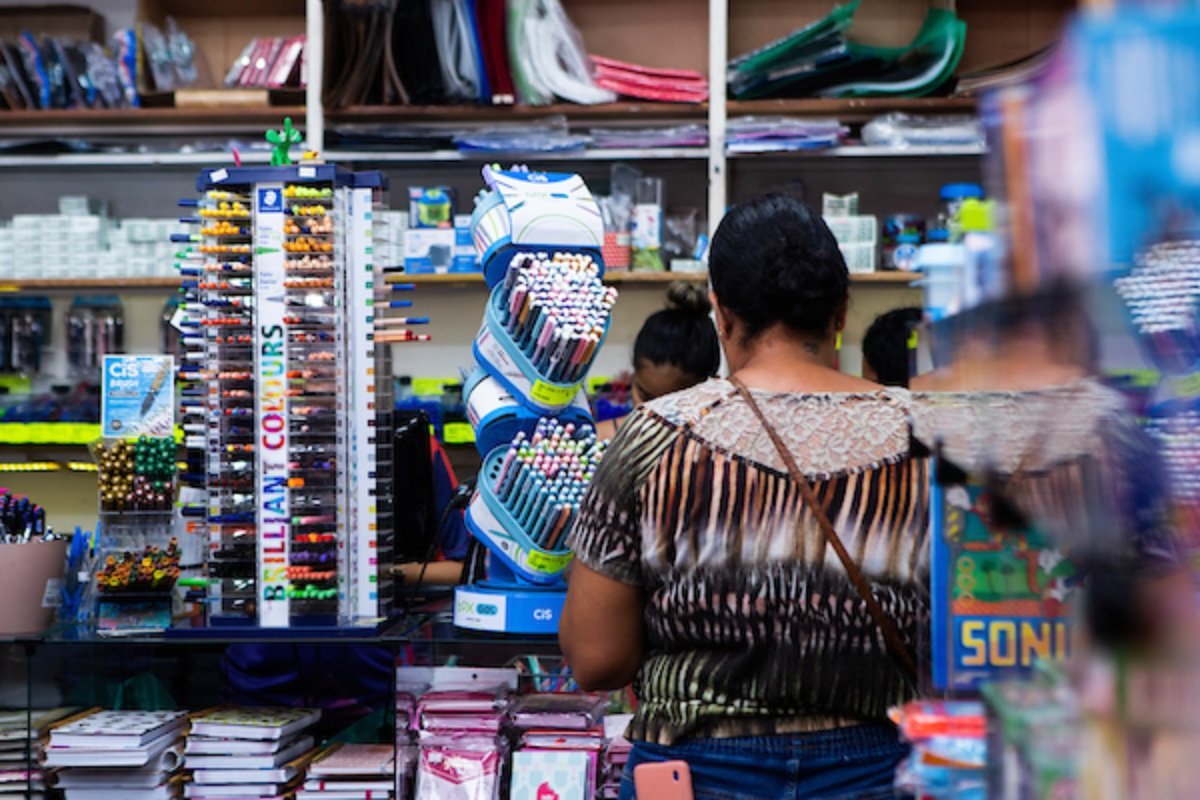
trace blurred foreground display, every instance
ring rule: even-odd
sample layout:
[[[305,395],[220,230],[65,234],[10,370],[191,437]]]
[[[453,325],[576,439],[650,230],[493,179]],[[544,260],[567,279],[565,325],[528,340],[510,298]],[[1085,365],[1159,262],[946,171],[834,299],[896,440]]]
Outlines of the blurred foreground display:
[[[970,201],[957,211],[950,242],[921,248],[926,321],[911,337],[918,404],[914,436],[936,459],[931,525],[933,614],[930,647],[929,691],[979,697],[977,704],[920,704],[896,713],[915,751],[898,775],[898,785],[930,798],[1190,798],[1200,795],[1200,676],[1196,579],[1200,571],[1200,123],[1200,11],[1122,8],[1084,14],[1073,22],[1057,55],[1031,83],[999,89],[983,103],[990,144],[987,203]]]

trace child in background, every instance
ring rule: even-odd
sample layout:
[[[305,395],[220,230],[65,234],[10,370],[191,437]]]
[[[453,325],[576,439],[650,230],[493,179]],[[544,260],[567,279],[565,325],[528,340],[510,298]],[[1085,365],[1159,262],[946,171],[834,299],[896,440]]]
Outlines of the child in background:
[[[634,375],[632,388],[633,402],[636,406],[658,397],[692,387],[716,375],[720,366],[720,348],[716,331],[710,316],[712,308],[705,291],[699,287],[685,282],[673,282],[667,290],[667,307],[648,317],[636,337],[633,350]],[[624,417],[599,422],[596,427],[598,436],[605,439],[613,437]]]
[[[916,307],[906,307],[887,312],[877,317],[868,328],[862,343],[862,374],[865,379],[889,386],[908,387],[910,376],[910,361],[908,342],[911,331],[922,319],[923,311]]]

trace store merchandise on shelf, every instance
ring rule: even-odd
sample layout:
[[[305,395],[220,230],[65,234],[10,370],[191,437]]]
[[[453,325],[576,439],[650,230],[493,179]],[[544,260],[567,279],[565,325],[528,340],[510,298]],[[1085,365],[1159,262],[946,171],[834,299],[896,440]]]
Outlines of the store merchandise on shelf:
[[[184,512],[189,532],[209,541],[209,624],[248,624],[268,628],[295,625],[353,625],[388,617],[391,607],[392,521],[390,499],[390,441],[391,411],[390,342],[423,338],[391,323],[418,324],[426,320],[395,316],[392,309],[412,306],[403,296],[414,287],[387,283],[372,254],[371,223],[385,184],[380,173],[352,173],[330,165],[304,164],[297,166],[205,170],[196,181],[202,197],[186,202],[200,231],[181,264],[185,294],[182,414],[188,463]]]
[[[171,244],[171,235],[184,233],[185,228],[176,219],[116,218],[86,212],[89,204],[84,200],[81,213],[37,214],[16,214],[8,225],[0,225],[0,273],[9,278],[65,279],[82,276],[101,278],[165,277],[172,275],[170,257],[178,248]],[[67,204],[76,198],[62,197],[59,205]]]
[[[490,191],[481,195],[473,219],[473,233],[490,293],[473,351],[481,371],[468,383],[467,410],[484,465],[467,513],[467,527],[487,551],[487,577],[456,589],[455,624],[465,628],[514,633],[554,633],[564,594],[562,575],[571,558],[565,534],[604,445],[597,443],[582,383],[606,335],[616,291],[601,284],[603,227],[595,202],[580,176],[483,168]]]

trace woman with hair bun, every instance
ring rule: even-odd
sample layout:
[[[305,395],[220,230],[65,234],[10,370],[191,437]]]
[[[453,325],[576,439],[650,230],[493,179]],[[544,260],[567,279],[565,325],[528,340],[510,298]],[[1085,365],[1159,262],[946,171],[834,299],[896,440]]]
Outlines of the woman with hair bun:
[[[667,307],[646,318],[634,342],[632,396],[635,407],[661,396],[689,388],[716,375],[720,366],[720,352],[717,334],[710,317],[712,307],[706,293],[695,285],[677,281],[668,286]],[[611,438],[626,417],[599,422],[596,433],[602,438]]]
[[[927,619],[927,462],[909,455],[909,395],[843,374],[835,368],[835,341],[846,316],[849,276],[836,242],[820,216],[789,196],[767,195],[733,207],[720,224],[709,251],[712,300],[730,376],[650,401],[622,424],[594,478],[571,537],[575,555],[560,630],[561,643],[580,686],[595,690],[633,684],[639,701],[628,735],[634,743],[620,798],[634,798],[633,769],[639,764],[679,759],[689,763],[696,798],[890,798],[894,769],[905,753],[886,710],[915,696],[918,631]]]

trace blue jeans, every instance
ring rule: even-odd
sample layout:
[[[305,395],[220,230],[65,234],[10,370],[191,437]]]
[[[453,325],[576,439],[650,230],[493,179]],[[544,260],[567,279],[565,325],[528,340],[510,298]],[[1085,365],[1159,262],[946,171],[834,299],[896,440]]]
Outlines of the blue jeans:
[[[872,800],[895,797],[892,787],[896,766],[910,751],[893,726],[878,724],[796,735],[688,740],[670,747],[639,741],[635,742],[621,781],[620,800],[636,800],[632,770],[639,764],[678,760],[689,763],[695,800]]]

